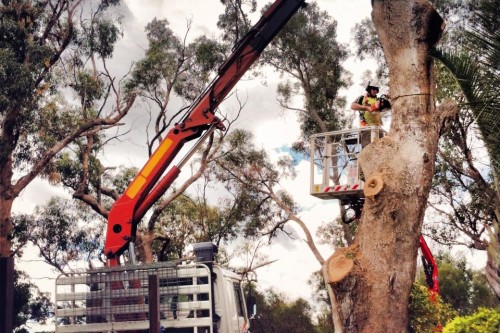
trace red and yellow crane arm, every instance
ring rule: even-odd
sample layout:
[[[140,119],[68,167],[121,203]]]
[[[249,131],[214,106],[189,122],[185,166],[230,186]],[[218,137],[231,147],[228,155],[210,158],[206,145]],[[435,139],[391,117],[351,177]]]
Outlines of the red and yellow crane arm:
[[[301,7],[305,6],[305,0],[276,0],[265,12],[261,18],[243,38],[236,45],[232,53],[218,71],[218,75],[193,104],[182,121],[177,124],[172,128],[122,195],[117,199],[109,213],[104,252],[108,259],[108,266],[118,265],[118,256],[123,253],[135,236],[137,225],[146,212],[165,192],[169,188],[180,173],[181,163],[177,166],[172,166],[162,178],[164,173],[186,142],[199,138],[216,129],[225,130],[222,122],[215,114],[215,110],[249,68],[258,58],[263,50],[290,19]]]

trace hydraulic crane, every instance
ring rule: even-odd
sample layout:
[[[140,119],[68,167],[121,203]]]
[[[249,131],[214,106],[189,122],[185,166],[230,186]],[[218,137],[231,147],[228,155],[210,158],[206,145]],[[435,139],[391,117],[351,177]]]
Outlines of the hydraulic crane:
[[[295,13],[306,4],[304,0],[276,0],[265,12],[261,18],[242,39],[238,42],[229,58],[220,66],[217,76],[193,104],[184,118],[171,129],[141,170],[122,195],[115,202],[109,214],[104,252],[107,257],[107,267],[119,266],[119,257],[127,248],[130,242],[134,240],[138,223],[147,211],[168,189],[180,173],[183,166],[201,143],[215,130],[225,130],[224,124],[215,114],[215,110],[276,35]],[[161,177],[186,142],[190,141],[201,138],[193,149],[176,165],[171,166],[163,178]]]

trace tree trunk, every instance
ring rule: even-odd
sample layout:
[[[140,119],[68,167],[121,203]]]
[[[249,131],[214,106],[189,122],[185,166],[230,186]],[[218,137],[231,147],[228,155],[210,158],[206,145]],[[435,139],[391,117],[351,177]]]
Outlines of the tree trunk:
[[[13,199],[10,195],[9,191],[1,191],[4,193],[0,198],[0,261],[2,270],[0,273],[0,289],[2,290],[0,300],[0,332],[12,332],[13,324],[13,300],[14,278],[14,263],[13,258],[9,258],[11,254],[11,238],[12,225],[10,219],[13,201]]]
[[[3,195],[0,199],[0,220],[1,218],[0,227],[0,257],[9,257],[11,254],[11,245],[10,236],[11,238],[12,225],[10,219],[13,201],[13,198],[6,198]]]
[[[492,227],[487,227],[490,240],[488,245],[487,252],[487,260],[485,269],[485,273],[489,284],[497,298],[500,300],[500,222],[500,213],[496,209],[496,220],[493,221]]]
[[[150,230],[147,230],[140,233],[138,233],[136,242],[138,246],[139,255],[141,259],[144,263],[150,263],[154,262],[153,251],[154,231]]]
[[[359,159],[362,170],[366,178],[365,189],[372,192],[366,197],[357,235],[352,245],[335,254],[327,261],[331,272],[340,273],[341,269],[347,269],[345,276],[337,276],[336,282],[331,283],[337,297],[344,332],[406,332],[409,326],[408,307],[409,293],[415,277],[417,253],[420,233],[434,169],[441,122],[434,105],[434,83],[431,59],[428,54],[429,48],[437,42],[441,33],[442,20],[429,3],[423,0],[387,0],[383,1],[373,1],[372,17],[380,38],[389,67],[392,103],[392,123],[388,136],[367,146],[360,154]],[[352,261],[355,265],[346,265],[344,261]]]
[[[12,231],[11,216],[13,201],[17,196],[11,184],[13,175],[12,168],[13,163],[12,160],[12,154],[6,147],[5,150],[0,158],[0,230],[0,257],[9,257],[12,251],[11,246],[11,233]],[[4,136],[0,140],[2,142],[9,142],[12,137],[11,133],[2,135]]]

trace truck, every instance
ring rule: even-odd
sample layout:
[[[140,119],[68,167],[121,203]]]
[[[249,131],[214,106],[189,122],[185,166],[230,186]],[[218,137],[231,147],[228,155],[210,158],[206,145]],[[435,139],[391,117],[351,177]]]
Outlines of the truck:
[[[214,261],[214,249],[211,244],[195,245],[195,258],[174,262],[162,262],[140,265],[134,264],[122,265],[120,258],[127,251],[133,258],[133,244],[139,222],[156,201],[168,190],[179,175],[183,166],[209,136],[216,130],[225,131],[224,122],[215,115],[216,109],[287,22],[306,4],[305,0],[276,0],[264,13],[260,19],[234,47],[232,53],[220,67],[214,79],[193,103],[180,122],[174,125],[124,192],[116,201],[109,212],[104,250],[106,258],[106,267],[83,272],[60,275],[56,282],[56,332],[167,332],[186,333],[209,332],[228,333],[247,332],[250,324],[244,303],[240,277],[236,274],[221,268]],[[170,165],[186,143],[198,139],[177,165]]]
[[[87,271],[69,273],[58,277],[56,284],[56,332],[153,332],[151,323],[156,318],[157,332],[172,333],[247,332],[249,327],[248,315],[241,285],[241,276],[231,271],[222,268],[213,261],[218,248],[210,242],[194,244],[194,257],[182,260],[136,265],[125,265],[99,268]]]

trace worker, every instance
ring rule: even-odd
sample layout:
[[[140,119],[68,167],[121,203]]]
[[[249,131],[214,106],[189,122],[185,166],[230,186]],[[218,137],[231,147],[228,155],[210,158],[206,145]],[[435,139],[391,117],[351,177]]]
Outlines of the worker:
[[[382,126],[382,116],[380,112],[391,108],[390,102],[387,96],[383,95],[379,98],[377,96],[379,92],[379,88],[378,84],[372,84],[369,82],[366,88],[366,94],[359,96],[351,105],[351,109],[359,112],[360,124],[361,128],[368,126]],[[364,147],[372,141],[371,131],[361,131],[360,136],[361,145]],[[378,136],[382,138],[382,132],[378,132]]]
[[[379,86],[375,84],[372,84],[369,82],[366,88],[366,94],[360,96],[351,104],[351,109],[355,111],[359,111],[360,123],[360,127],[371,126],[381,126],[382,122],[380,113],[376,109],[377,95],[379,92]]]

